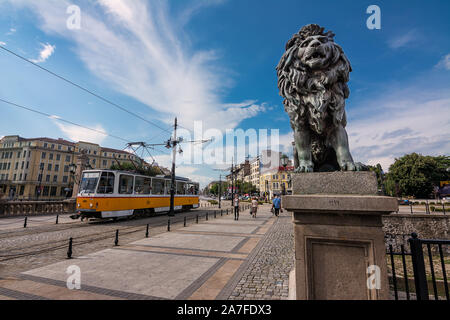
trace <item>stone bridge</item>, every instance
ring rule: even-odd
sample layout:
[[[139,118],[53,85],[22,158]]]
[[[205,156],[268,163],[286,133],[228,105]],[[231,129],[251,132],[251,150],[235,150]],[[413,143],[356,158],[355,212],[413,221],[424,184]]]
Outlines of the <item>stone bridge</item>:
[[[24,216],[35,215],[60,214],[65,213],[71,213],[75,212],[76,204],[75,199],[68,199],[70,200],[56,201],[6,201],[0,202],[0,217]]]

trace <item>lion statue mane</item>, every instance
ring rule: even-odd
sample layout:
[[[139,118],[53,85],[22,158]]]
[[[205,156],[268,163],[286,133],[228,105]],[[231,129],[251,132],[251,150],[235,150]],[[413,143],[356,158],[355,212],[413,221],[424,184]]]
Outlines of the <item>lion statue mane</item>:
[[[290,124],[294,131],[295,146],[294,151],[295,168],[297,172],[328,171],[342,170],[347,171],[362,170],[361,165],[354,163],[349,150],[347,134],[345,130],[347,122],[345,108],[345,101],[350,93],[347,84],[352,69],[349,61],[340,46],[334,42],[334,35],[332,31],[324,32],[324,28],[315,24],[311,24],[304,27],[288,41],[285,52],[277,67],[278,85],[286,111],[290,118]]]

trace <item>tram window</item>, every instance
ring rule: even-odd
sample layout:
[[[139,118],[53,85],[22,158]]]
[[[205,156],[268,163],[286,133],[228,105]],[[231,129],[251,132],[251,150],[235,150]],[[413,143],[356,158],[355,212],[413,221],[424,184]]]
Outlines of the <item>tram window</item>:
[[[157,179],[153,178],[152,181],[152,193],[155,194],[164,194],[164,180],[162,179]]]
[[[165,180],[165,194],[171,194],[171,180]]]
[[[176,189],[176,194],[183,195],[186,193],[185,186],[187,185],[183,182],[177,182],[176,185],[177,186]]]
[[[196,189],[196,185],[192,184],[187,184],[186,191],[187,194],[191,195],[195,195],[197,194]]]
[[[82,179],[80,189],[80,194],[85,193],[95,193],[95,190],[100,174],[99,172],[86,172],[88,173],[84,173]]]
[[[151,184],[151,178],[140,177],[138,176],[136,177],[135,178],[135,194],[151,194],[152,185]]]
[[[132,194],[133,192],[133,182],[134,178],[133,176],[125,175],[120,175],[119,188],[119,193],[122,194]]]
[[[114,191],[114,183],[115,177],[114,173],[107,172],[103,172],[101,176],[97,191],[98,194],[112,194]]]

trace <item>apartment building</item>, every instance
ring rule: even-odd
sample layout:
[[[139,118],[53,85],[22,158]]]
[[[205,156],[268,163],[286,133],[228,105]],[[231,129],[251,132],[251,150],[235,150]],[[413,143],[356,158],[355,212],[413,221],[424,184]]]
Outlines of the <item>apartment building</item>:
[[[138,157],[125,151],[102,147],[97,144],[85,142],[73,142],[62,139],[40,138],[25,138],[16,135],[12,136],[6,136],[0,139],[0,196],[12,199],[64,199],[73,188],[74,183],[79,183],[74,175],[76,163],[82,152],[89,158],[89,168],[96,169],[109,169],[113,163],[135,161],[139,161]]]
[[[260,191],[261,195],[268,195],[270,200],[275,195],[279,195],[283,194],[283,190],[287,194],[293,193],[292,192],[291,175],[293,171],[294,167],[280,167],[277,169],[261,173],[260,178]]]

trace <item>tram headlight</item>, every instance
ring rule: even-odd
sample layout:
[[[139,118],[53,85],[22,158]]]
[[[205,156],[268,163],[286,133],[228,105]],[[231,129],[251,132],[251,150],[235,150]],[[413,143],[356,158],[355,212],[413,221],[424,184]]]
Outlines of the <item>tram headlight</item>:
[[[90,202],[90,208],[94,207],[93,206],[92,202],[91,204]]]

